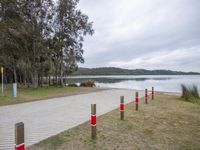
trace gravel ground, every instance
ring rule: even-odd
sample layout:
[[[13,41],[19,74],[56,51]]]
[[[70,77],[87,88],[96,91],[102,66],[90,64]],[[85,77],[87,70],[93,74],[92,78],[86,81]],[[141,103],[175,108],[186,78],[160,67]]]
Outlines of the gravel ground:
[[[27,147],[49,137],[57,134],[63,131],[78,125],[90,119],[90,106],[93,102],[97,104],[97,116],[104,114],[112,110],[117,108],[119,105],[119,99],[120,95],[125,95],[125,103],[129,103],[135,99],[135,90],[111,89],[111,90],[79,95],[57,98],[55,98],[43,101],[39,101],[33,102],[0,107],[0,150],[5,150],[14,149],[14,127],[15,123],[20,122],[24,122],[25,126],[25,143]],[[142,97],[144,96],[144,91],[139,91],[139,96]]]

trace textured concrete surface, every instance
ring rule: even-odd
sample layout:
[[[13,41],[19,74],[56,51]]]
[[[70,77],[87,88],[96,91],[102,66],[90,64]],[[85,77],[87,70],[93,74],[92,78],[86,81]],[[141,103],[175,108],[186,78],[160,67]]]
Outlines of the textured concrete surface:
[[[25,126],[25,142],[26,146],[28,146],[38,142],[51,136],[78,125],[90,119],[90,108],[92,103],[97,103],[97,116],[101,115],[119,107],[120,95],[125,95],[125,103],[132,102],[135,98],[135,90],[111,89],[111,90],[79,95],[58,98],[48,99],[50,100],[32,102],[26,103],[0,107],[0,150],[5,150],[14,149],[14,124],[20,122],[24,122]],[[144,96],[144,91],[139,91],[139,97]]]

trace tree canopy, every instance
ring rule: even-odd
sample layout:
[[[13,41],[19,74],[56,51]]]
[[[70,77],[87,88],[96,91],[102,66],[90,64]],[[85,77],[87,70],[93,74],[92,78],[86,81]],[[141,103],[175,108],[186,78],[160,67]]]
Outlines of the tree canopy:
[[[49,85],[64,85],[63,77],[77,69],[79,63],[84,63],[83,52],[83,44],[84,36],[93,34],[92,24],[89,20],[88,16],[82,13],[77,7],[79,0],[56,0],[58,1],[50,0],[1,0],[0,3],[0,65],[6,68],[6,82],[18,82],[26,86],[31,85],[36,88],[40,85],[42,86],[44,82],[48,82]]]

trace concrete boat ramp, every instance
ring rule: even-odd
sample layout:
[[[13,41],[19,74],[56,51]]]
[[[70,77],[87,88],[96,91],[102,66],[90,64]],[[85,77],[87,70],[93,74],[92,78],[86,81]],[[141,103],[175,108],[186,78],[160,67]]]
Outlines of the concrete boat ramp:
[[[0,107],[0,150],[14,150],[14,125],[19,122],[23,122],[25,126],[25,143],[26,147],[36,143],[49,137],[57,134],[63,131],[76,126],[90,119],[90,108],[91,104],[96,103],[97,105],[97,116],[104,114],[110,111],[119,107],[120,97],[122,94],[125,98],[125,103],[129,103],[135,99],[135,90],[113,89],[108,90],[86,94],[55,98],[50,99],[13,105],[3,106]],[[139,97],[144,97],[144,91],[139,91]]]

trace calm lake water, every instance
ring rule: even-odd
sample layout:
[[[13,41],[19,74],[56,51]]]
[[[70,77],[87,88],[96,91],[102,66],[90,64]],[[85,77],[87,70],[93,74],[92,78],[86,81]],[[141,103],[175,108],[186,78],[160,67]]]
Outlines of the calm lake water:
[[[67,83],[79,83],[85,81],[90,80],[94,81],[97,87],[116,88],[135,89],[137,89],[142,90],[146,88],[150,89],[153,85],[157,91],[176,92],[180,92],[181,90],[180,84],[185,84],[190,86],[195,85],[197,85],[200,92],[200,75],[139,75],[135,76],[131,75],[124,75],[122,76],[77,76],[67,77]]]

